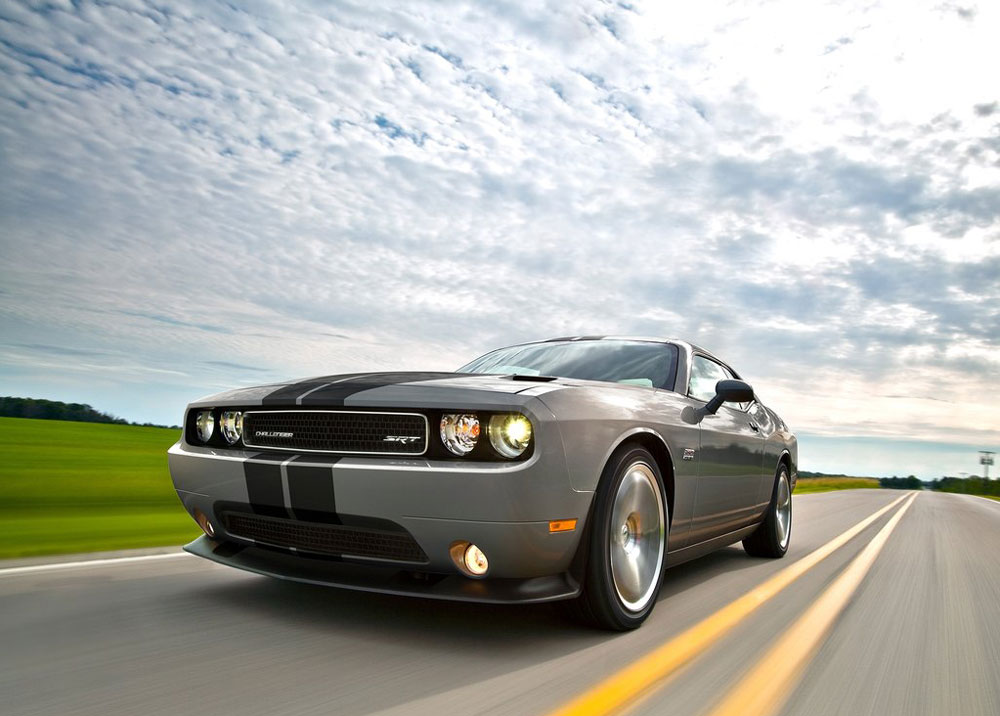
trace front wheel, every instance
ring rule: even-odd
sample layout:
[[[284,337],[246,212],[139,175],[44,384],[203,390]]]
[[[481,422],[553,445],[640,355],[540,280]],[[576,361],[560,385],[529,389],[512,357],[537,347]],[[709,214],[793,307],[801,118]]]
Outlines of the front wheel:
[[[752,556],[775,558],[782,558],[787,551],[790,540],[792,515],[791,492],[788,469],[782,463],[778,470],[771,500],[764,520],[756,530],[743,540],[743,545],[746,552]]]
[[[578,610],[588,621],[604,628],[622,631],[636,628],[644,622],[654,607],[663,575],[668,519],[661,474],[654,458],[648,451],[638,445],[626,445],[614,453],[603,473],[595,500],[584,589],[576,604]]]

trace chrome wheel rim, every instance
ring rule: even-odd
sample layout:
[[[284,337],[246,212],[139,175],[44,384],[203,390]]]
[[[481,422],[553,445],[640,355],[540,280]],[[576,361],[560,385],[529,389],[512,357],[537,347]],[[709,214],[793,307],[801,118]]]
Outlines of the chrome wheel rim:
[[[609,542],[611,572],[615,589],[620,603],[629,611],[638,612],[645,608],[653,597],[663,560],[665,524],[663,501],[656,478],[650,466],[638,460],[627,468],[615,495],[612,507]]]
[[[786,472],[782,472],[779,478],[775,505],[778,542],[782,549],[786,549],[789,541],[790,533],[791,511],[791,493]]]

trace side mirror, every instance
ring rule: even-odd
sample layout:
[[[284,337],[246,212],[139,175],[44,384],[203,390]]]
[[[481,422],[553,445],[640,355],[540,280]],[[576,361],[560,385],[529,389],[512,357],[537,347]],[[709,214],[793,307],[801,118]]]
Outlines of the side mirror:
[[[716,395],[705,405],[705,411],[710,414],[715,414],[720,406],[726,402],[751,402],[754,398],[754,393],[752,387],[746,382],[739,380],[719,380],[716,385]]]

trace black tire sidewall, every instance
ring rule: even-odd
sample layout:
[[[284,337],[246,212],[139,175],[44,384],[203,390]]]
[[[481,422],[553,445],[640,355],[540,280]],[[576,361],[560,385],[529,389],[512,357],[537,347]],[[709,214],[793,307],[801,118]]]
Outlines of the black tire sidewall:
[[[772,494],[764,518],[755,531],[743,540],[743,545],[748,554],[755,557],[776,558],[784,557],[790,544],[792,531],[791,483],[787,466],[782,462],[776,471],[772,489]],[[790,498],[788,538],[783,547],[778,538],[777,500],[778,489],[783,475],[788,485]]]
[[[792,522],[791,487],[787,467],[782,463],[779,467],[776,475],[766,525],[768,539],[771,543],[770,550],[775,556],[782,556],[786,553],[791,540]],[[784,546],[780,543],[778,533],[778,507],[777,503],[779,486],[783,476],[788,484],[789,492],[789,515],[788,538]]]

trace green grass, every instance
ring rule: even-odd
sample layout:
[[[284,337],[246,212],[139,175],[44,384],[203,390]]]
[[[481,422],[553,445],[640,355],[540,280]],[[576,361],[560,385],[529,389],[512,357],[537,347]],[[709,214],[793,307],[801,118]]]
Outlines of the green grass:
[[[0,558],[181,544],[196,537],[199,530],[181,506],[172,487],[167,468],[166,450],[179,438],[179,431],[172,429],[32,419],[0,418]]]
[[[879,481],[875,478],[841,477],[812,477],[798,479],[794,492],[796,494],[806,494],[839,490],[856,489],[866,489],[879,488]]]

